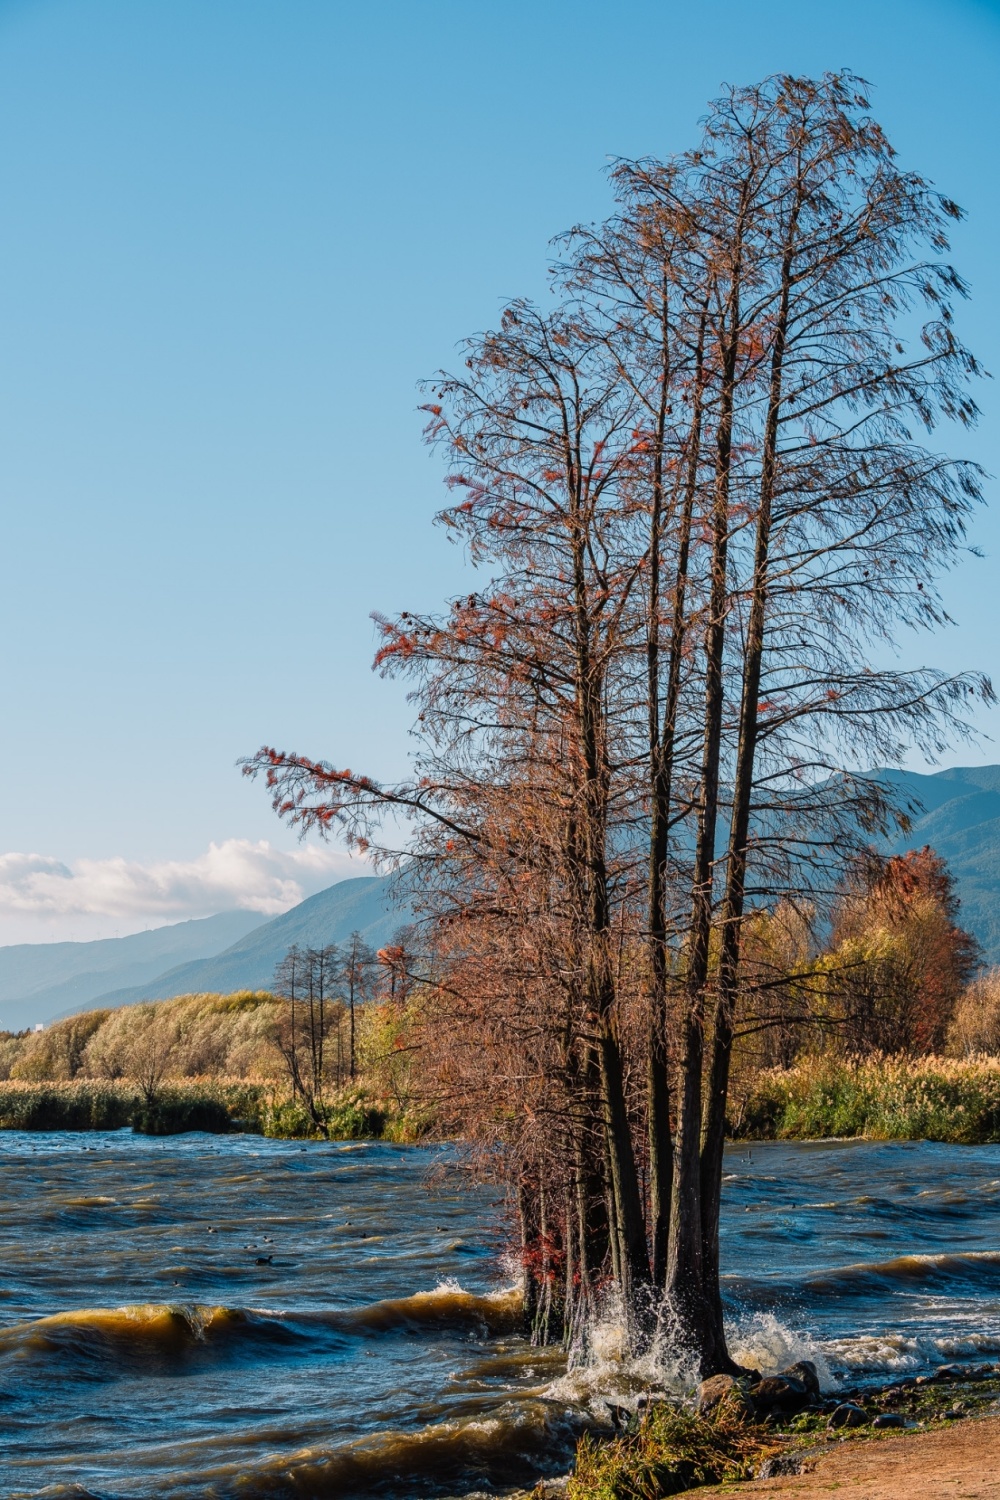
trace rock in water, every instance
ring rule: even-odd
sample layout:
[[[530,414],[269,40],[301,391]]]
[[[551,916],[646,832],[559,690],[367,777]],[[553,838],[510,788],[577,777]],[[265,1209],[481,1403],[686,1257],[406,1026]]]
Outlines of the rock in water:
[[[850,1402],[838,1405],[829,1417],[827,1425],[829,1429],[850,1428],[859,1427],[868,1423],[868,1416],[862,1408]]]
[[[904,1417],[897,1413],[882,1413],[876,1416],[872,1424],[873,1428],[878,1429],[901,1429],[906,1427],[906,1421]]]
[[[780,1415],[792,1415],[801,1411],[810,1404],[810,1393],[803,1380],[789,1375],[778,1375],[761,1379],[752,1389],[753,1403],[759,1416]]]
[[[811,1398],[820,1398],[820,1384],[816,1365],[810,1360],[802,1360],[782,1371],[778,1372],[778,1378],[795,1380],[803,1385]]]
[[[746,1381],[727,1374],[720,1374],[702,1381],[698,1389],[697,1406],[699,1414],[706,1415],[724,1412],[740,1420],[751,1420],[755,1414],[755,1405]]]

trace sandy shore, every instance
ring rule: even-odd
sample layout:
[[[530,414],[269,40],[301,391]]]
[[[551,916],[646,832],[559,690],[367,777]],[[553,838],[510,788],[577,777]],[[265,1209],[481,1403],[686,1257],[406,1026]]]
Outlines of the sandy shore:
[[[839,1500],[1000,1500],[1000,1416],[961,1421],[944,1429],[867,1441],[852,1440],[831,1446],[831,1451],[818,1455],[806,1473],[774,1479],[699,1489],[688,1493],[693,1497],[778,1495],[797,1500],[828,1500],[832,1494]]]

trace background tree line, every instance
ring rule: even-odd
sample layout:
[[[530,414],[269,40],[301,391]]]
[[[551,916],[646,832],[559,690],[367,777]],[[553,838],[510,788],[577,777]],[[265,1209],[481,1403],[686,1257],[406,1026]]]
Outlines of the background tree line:
[[[81,1013],[56,1022],[38,1032],[0,1033],[0,1079],[28,1082],[62,1082],[87,1079],[134,1084],[150,1106],[167,1083],[182,1080],[245,1080],[282,1084],[321,1129],[332,1097],[356,1084],[394,1098],[401,1107],[409,1096],[409,1031],[412,1020],[409,929],[401,928],[390,943],[375,953],[356,931],[344,944],[312,949],[292,948],[278,968],[273,991],[199,994]]]
[[[280,1003],[272,1035],[284,1063],[294,1100],[300,1097],[317,1127],[324,1123],[329,1092],[355,1080],[359,1074],[358,1019],[362,1006],[375,1005],[383,1025],[380,1061],[382,1077],[398,1096],[402,1073],[392,1065],[404,1047],[403,1026],[413,982],[413,934],[406,926],[398,930],[389,944],[375,952],[356,931],[345,944],[303,949],[293,945],[275,972],[274,995]],[[370,1017],[365,1028],[370,1041],[373,1029]],[[366,1061],[370,1069],[372,1048],[369,1044]]]
[[[425,1055],[434,1062],[441,1109],[509,1186],[520,1220],[527,1304],[538,1337],[585,1338],[596,1300],[616,1297],[637,1346],[660,1333],[705,1374],[729,1368],[719,1280],[719,1216],[729,1085],[747,1035],[838,1025],[874,1037],[885,1005],[857,990],[868,907],[891,908],[903,870],[864,880],[873,840],[907,821],[869,767],[894,764],[915,747],[931,758],[963,730],[971,697],[993,698],[987,680],[895,665],[899,634],[944,623],[935,581],[956,556],[981,485],[977,469],[930,446],[932,429],[976,420],[968,386],[979,366],[956,335],[953,306],[966,287],[944,257],[957,206],[898,163],[858,78],[843,74],[728,89],[710,108],[697,149],[667,160],[619,161],[610,174],[616,204],[606,223],[576,228],[560,240],[550,307],[513,301],[495,330],[467,341],[462,368],[429,383],[428,438],[444,453],[452,499],[440,517],[477,565],[481,585],[437,615],[380,618],[379,669],[411,681],[419,746],[413,776],[394,785],[266,747],[245,768],[265,775],[278,813],[304,830],[332,831],[398,865],[424,923]],[[799,970],[816,932],[833,922],[835,959],[807,982]],[[879,991],[908,985],[895,949],[880,968]],[[906,1024],[928,1042],[938,1024],[921,999]],[[388,835],[403,816],[413,820],[408,840]]]

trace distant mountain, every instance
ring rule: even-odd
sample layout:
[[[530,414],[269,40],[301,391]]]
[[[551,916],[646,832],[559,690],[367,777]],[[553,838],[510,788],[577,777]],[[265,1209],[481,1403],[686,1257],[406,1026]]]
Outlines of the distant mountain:
[[[146,982],[104,993],[95,1003],[114,1006],[196,992],[229,992],[240,989],[269,988],[276,967],[293,944],[316,947],[344,941],[357,929],[372,947],[383,946],[399,926],[409,919],[409,911],[390,900],[388,878],[360,877],[340,882],[306,900],[277,918],[270,920],[216,956],[179,965]]]
[[[391,900],[387,878],[361,877],[337,883],[274,919],[263,922],[259,913],[233,912],[126,937],[85,943],[29,944],[0,947],[0,1029],[16,1029],[100,1005],[119,1005],[189,993],[269,987],[277,964],[293,943],[311,947],[344,940],[357,928],[372,946],[382,946],[411,913]],[[912,806],[912,829],[890,847],[893,853],[930,844],[949,862],[962,904],[960,922],[978,937],[988,963],[1000,965],[1000,766],[953,768],[930,775],[892,770],[877,773]]]
[[[266,920],[260,912],[232,911],[203,919],[187,921],[120,938],[80,942],[21,944],[0,947],[0,1029],[16,1030],[91,1006],[108,990],[124,986],[140,986],[162,974],[165,968],[210,956],[233,944]]]
[[[1000,765],[968,768],[956,767],[930,775],[890,770],[879,774],[908,800],[922,806],[914,810],[911,830],[891,847],[894,853],[929,844],[948,861],[962,905],[958,921],[978,938],[988,963],[1000,965]]]

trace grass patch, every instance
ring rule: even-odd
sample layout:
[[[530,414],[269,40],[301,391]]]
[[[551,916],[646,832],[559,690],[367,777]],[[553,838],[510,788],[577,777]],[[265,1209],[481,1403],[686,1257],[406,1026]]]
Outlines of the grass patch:
[[[80,1079],[46,1084],[17,1079],[0,1082],[0,1129],[40,1130],[113,1130],[130,1126],[140,1134],[169,1135],[192,1131],[219,1133],[239,1131],[286,1139],[387,1139],[403,1143],[421,1138],[427,1122],[391,1101],[371,1097],[358,1088],[347,1088],[331,1095],[317,1121],[300,1099],[293,1099],[271,1083],[240,1080],[180,1080],[166,1083],[148,1102],[133,1083]]]
[[[0,1128],[28,1130],[113,1130],[131,1124],[137,1101],[135,1089],[112,1083],[90,1083],[83,1085],[53,1083],[46,1084],[10,1081],[0,1084]]]
[[[891,1057],[856,1059],[810,1058],[787,1070],[774,1070],[756,1075],[743,1095],[733,1094],[731,1133],[741,1139],[808,1139],[861,1136],[873,1139],[924,1139],[960,1144],[1000,1143],[1000,1059],[985,1056],[964,1059]]]
[[[830,1415],[840,1401],[849,1401],[863,1408],[868,1422],[860,1428],[838,1430],[837,1441],[859,1444],[898,1439],[900,1435],[952,1426],[956,1419],[981,1416],[997,1411],[1000,1383],[997,1365],[945,1365],[935,1375],[918,1380],[908,1377],[883,1387],[843,1389],[778,1426],[742,1423],[728,1412],[704,1419],[687,1410],[661,1403],[628,1431],[610,1440],[585,1435],[578,1445],[575,1469],[566,1489],[567,1500],[658,1500],[711,1483],[726,1483],[751,1479],[766,1459],[777,1457],[792,1474],[801,1459],[825,1450]],[[871,1425],[881,1413],[901,1415],[907,1426],[878,1429]],[[533,1493],[540,1498],[549,1491],[543,1481]]]
[[[644,1414],[634,1429],[611,1440],[599,1441],[586,1434],[578,1445],[575,1468],[567,1490],[568,1500],[653,1500],[681,1493],[698,1485],[750,1478],[763,1457],[775,1447],[759,1430],[725,1415],[708,1419],[662,1403]]]

